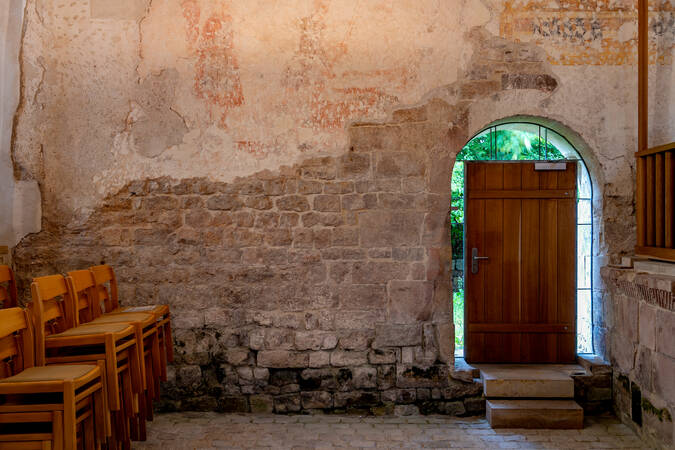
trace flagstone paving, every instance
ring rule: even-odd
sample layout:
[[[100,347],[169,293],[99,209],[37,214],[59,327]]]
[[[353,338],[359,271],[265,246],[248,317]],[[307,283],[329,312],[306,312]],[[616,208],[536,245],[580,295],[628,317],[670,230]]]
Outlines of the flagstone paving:
[[[134,443],[133,449],[250,449],[259,448],[282,449],[381,448],[478,448],[497,449],[501,448],[538,449],[647,448],[631,430],[614,418],[587,418],[584,430],[530,430],[524,429],[492,430],[484,418],[460,418],[441,416],[371,417],[333,415],[296,416],[225,414],[188,412],[180,413],[157,414],[153,422],[149,423],[148,440],[142,443]]]

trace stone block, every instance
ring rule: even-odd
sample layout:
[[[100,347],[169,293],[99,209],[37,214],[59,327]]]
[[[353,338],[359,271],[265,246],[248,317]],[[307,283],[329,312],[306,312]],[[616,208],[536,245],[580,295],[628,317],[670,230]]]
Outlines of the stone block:
[[[656,327],[656,350],[660,353],[667,355],[671,358],[675,358],[675,312],[669,311],[659,310],[657,314]]]
[[[329,182],[325,183],[324,188],[324,194],[346,194],[354,192],[355,186],[353,181],[340,181],[336,182]]]
[[[326,351],[318,351],[314,352],[309,352],[309,368],[318,368],[325,367],[330,365],[330,353]]]
[[[376,365],[381,364],[396,364],[397,360],[396,350],[392,349],[374,349],[369,352],[368,357],[369,362]]]
[[[418,415],[420,411],[417,406],[410,404],[405,405],[396,405],[394,409],[394,415],[399,416],[409,416]]]
[[[318,158],[314,158],[304,161],[300,170],[302,178],[311,179],[330,180],[335,179],[337,171],[335,164],[335,159],[331,157],[320,157]]]
[[[274,401],[272,397],[268,395],[251,395],[249,400],[250,404],[251,413],[266,414],[272,413],[274,410]]]
[[[351,392],[339,392],[334,395],[334,406],[337,408],[368,408],[379,404],[379,395],[375,392],[364,392],[355,391]]]
[[[352,370],[352,383],[354,388],[360,389],[377,388],[377,368],[371,367],[358,367],[353,369]]]
[[[290,370],[272,370],[270,377],[270,384],[274,386],[283,386],[292,384],[296,384],[298,381],[298,376],[296,371]]]
[[[558,84],[557,80],[552,76],[548,74],[518,73],[504,73],[502,76],[502,89],[506,90],[513,89],[534,89],[546,92],[552,92],[557,88]]]
[[[257,362],[259,366],[271,368],[303,368],[308,367],[309,362],[309,358],[308,354],[284,350],[268,350],[264,351],[260,351],[257,356]]]
[[[339,338],[339,344],[341,349],[350,350],[365,350],[369,347],[372,340],[372,333],[367,331],[351,331],[344,335]]]
[[[442,397],[447,400],[453,400],[480,395],[483,393],[483,387],[481,383],[469,382],[464,382],[457,380],[450,379],[446,387],[442,388]]]
[[[220,399],[218,403],[218,409],[220,412],[231,413],[243,413],[250,412],[249,405],[246,396],[227,396]]]
[[[393,152],[391,153],[378,153],[376,159],[375,176],[381,178],[397,178],[415,176],[423,176],[426,172],[426,165],[422,154],[415,154],[408,152]]]
[[[369,177],[370,172],[370,155],[366,153],[355,153],[351,152],[339,158],[339,177],[346,179],[356,179]]]
[[[416,345],[421,345],[422,341],[422,327],[418,324],[412,325],[376,325],[375,330],[375,339],[373,344],[373,348],[411,346]]]
[[[447,386],[449,378],[449,368],[445,365],[433,365],[426,368],[413,365],[401,364],[396,366],[397,377],[396,386],[403,388],[409,387],[420,388],[424,388],[443,387]]]
[[[341,209],[341,205],[340,196],[336,195],[318,195],[314,197],[313,209],[317,211],[326,212],[339,212]]]
[[[222,195],[216,195],[212,196],[207,200],[206,205],[208,209],[213,210],[235,210],[239,209],[242,205],[242,203],[238,196],[229,194],[224,194]]]
[[[656,350],[656,331],[658,327],[656,312],[656,308],[644,302],[640,302],[639,309],[639,326],[638,324],[639,340],[640,344],[653,350]]]
[[[332,408],[333,405],[332,396],[329,392],[321,391],[313,391],[309,392],[301,392],[302,406],[305,409],[323,409]]]
[[[391,281],[389,284],[389,310],[391,321],[395,323],[407,324],[427,321],[431,318],[432,306],[433,283],[424,281]]]
[[[332,246],[358,246],[359,242],[359,229],[355,227],[341,227],[332,229]]]
[[[277,413],[284,413],[297,412],[301,410],[301,398],[299,394],[289,394],[285,395],[281,395],[274,398],[274,411]]]
[[[396,365],[381,365],[377,367],[377,383],[378,389],[383,390],[392,388],[396,386]]]
[[[357,366],[367,364],[367,352],[363,351],[344,351],[336,350],[331,353],[330,361],[332,366]]]
[[[296,349],[301,350],[313,350],[330,349],[335,347],[335,344],[331,347],[330,345],[337,340],[335,334],[321,331],[302,331],[296,333],[295,344]]]
[[[409,265],[403,262],[385,261],[369,261],[367,262],[354,262],[354,269],[352,277],[353,283],[358,284],[370,285],[375,284],[383,284],[393,280],[406,280],[409,272]]]
[[[654,371],[653,379],[655,392],[662,398],[671,400],[675,399],[675,359],[660,353],[656,353],[653,363]]]
[[[339,294],[341,309],[362,310],[385,309],[387,300],[386,291],[384,285],[368,284],[356,285],[346,286]]]
[[[304,212],[309,210],[310,208],[309,202],[305,196],[297,195],[290,195],[288,196],[282,197],[276,200],[276,205],[279,210],[283,211],[287,211]]]
[[[385,314],[383,310],[372,310],[368,311],[360,310],[341,310],[335,312],[335,316],[334,321],[340,329],[372,329],[373,324],[380,323],[385,320]]]
[[[413,211],[406,211],[398,212],[379,210],[364,211],[359,213],[359,220],[361,231],[361,246],[365,248],[381,247],[416,246],[419,244],[423,220],[423,216]]]
[[[319,181],[309,180],[300,180],[298,183],[298,193],[303,195],[312,194],[318,194],[322,193],[323,189],[323,183]]]
[[[300,386],[304,391],[321,390],[334,390],[338,388],[338,370],[329,368],[315,369],[311,368],[302,371],[300,377]],[[341,379],[347,379],[351,377],[351,372],[347,371],[348,375],[340,376]]]
[[[265,348],[270,350],[287,349],[293,349],[295,345],[294,340],[295,336],[293,330],[281,329],[277,329],[271,328],[266,330],[265,335]]]
[[[245,363],[248,361],[249,353],[248,349],[242,347],[240,348],[233,348],[225,350],[225,360],[230,364],[235,365],[240,365]]]

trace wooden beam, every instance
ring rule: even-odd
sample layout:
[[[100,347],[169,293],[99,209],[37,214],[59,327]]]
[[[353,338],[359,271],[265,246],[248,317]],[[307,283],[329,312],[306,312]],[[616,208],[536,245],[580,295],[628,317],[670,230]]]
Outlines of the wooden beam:
[[[648,0],[638,0],[638,151],[644,151],[648,149],[648,72],[649,63],[648,20]]]

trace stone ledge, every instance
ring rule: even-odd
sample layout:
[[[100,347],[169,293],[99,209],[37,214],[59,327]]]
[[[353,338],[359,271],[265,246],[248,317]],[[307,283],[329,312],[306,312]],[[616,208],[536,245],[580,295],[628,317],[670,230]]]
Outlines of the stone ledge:
[[[675,277],[664,275],[660,275],[637,272],[633,269],[609,267],[610,266],[600,269],[603,279],[611,291],[647,302],[648,303],[670,311],[675,311]]]

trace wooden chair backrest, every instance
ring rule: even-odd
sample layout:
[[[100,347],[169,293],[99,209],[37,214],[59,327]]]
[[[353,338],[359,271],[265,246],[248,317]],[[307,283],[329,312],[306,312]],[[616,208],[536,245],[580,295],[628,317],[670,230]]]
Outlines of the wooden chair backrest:
[[[33,367],[35,358],[34,349],[33,331],[30,322],[30,318],[27,311],[18,307],[14,307],[0,310],[0,378],[5,378],[21,372],[26,368]]]
[[[103,301],[105,308],[105,312],[110,312],[119,309],[118,288],[114,271],[110,265],[100,265],[98,266],[90,267],[90,270],[94,276],[99,297],[99,304]]]
[[[45,337],[51,334],[59,333],[75,326],[75,318],[74,306],[77,301],[76,293],[69,288],[66,278],[61,275],[52,275],[33,279],[31,286],[32,301],[29,305],[35,331],[37,365],[43,365]]]
[[[72,286],[72,290],[76,293],[78,300],[75,309],[76,326],[82,323],[89,322],[102,314],[98,294],[96,283],[93,274],[90,270],[78,270],[67,273],[66,281]]]
[[[0,265],[0,308],[9,308],[18,306],[18,299],[16,283],[13,272],[9,266],[4,265]]]

